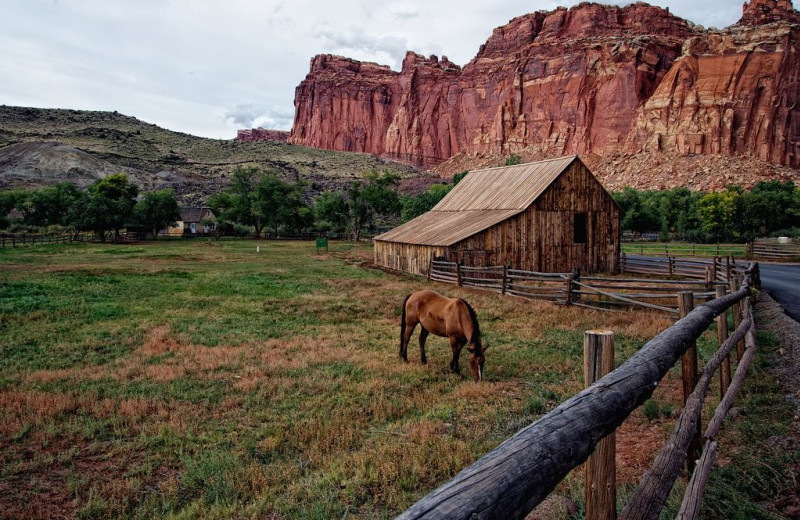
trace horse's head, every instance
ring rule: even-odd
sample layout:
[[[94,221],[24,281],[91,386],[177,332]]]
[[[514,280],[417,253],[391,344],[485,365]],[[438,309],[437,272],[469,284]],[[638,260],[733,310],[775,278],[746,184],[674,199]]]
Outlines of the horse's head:
[[[478,344],[476,345],[471,345],[467,346],[467,349],[470,353],[470,367],[473,377],[476,382],[481,382],[483,375],[483,368],[485,360],[485,352],[488,346]]]

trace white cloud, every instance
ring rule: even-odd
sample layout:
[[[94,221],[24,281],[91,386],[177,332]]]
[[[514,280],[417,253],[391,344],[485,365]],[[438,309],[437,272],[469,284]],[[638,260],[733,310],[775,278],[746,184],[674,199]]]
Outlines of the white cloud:
[[[552,10],[563,1],[541,0],[524,3],[514,0],[427,0],[402,0],[381,4],[370,0],[227,0],[0,0],[4,23],[0,43],[4,56],[0,63],[0,104],[116,111],[175,130],[211,137],[232,138],[239,127],[258,126],[287,129],[292,125],[295,88],[307,73],[310,59],[318,53],[332,53],[391,66],[398,71],[406,51],[447,56],[461,66],[472,59],[493,30],[512,18],[537,10]],[[741,14],[741,4],[726,0],[669,0],[670,11],[701,25],[722,27],[735,22]]]

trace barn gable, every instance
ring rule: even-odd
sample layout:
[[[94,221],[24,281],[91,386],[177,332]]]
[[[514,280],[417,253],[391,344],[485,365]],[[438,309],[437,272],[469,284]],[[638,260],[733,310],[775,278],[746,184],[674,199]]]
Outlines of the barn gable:
[[[492,265],[509,264],[516,268],[541,271],[570,271],[577,266],[590,271],[615,269],[619,249],[619,208],[577,155],[561,158],[519,165],[472,171],[429,212],[375,238],[375,260],[377,265],[424,275],[432,258],[441,256],[470,265]]]

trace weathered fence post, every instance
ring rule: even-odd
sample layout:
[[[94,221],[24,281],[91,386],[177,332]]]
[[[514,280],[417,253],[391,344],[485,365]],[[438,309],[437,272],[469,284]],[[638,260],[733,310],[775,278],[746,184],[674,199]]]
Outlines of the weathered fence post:
[[[730,356],[726,356],[720,367],[720,397],[722,400],[727,392],[731,381],[731,367]],[[720,348],[728,338],[728,331],[727,310],[717,317],[717,331],[718,343]],[[724,296],[726,291],[724,285],[716,285],[716,297],[720,298]]]
[[[431,273],[433,269],[433,266],[434,258],[432,255],[429,260],[429,264],[427,274],[427,281],[430,282],[431,280]]]
[[[733,324],[734,330],[738,328],[743,316],[743,302],[738,302],[732,305]],[[738,274],[734,274],[731,278],[729,282],[731,292],[737,291],[740,287],[740,278]],[[744,340],[740,340],[737,344],[737,361],[741,361],[744,351]]]
[[[508,265],[504,265],[503,268],[503,274],[502,285],[501,294],[505,295],[507,290],[507,283],[508,269]]]
[[[585,486],[585,519],[590,520],[616,520],[616,495],[615,434],[613,432],[598,442],[594,452],[589,457],[584,466]],[[584,332],[584,372],[585,384],[587,388],[614,369],[614,335],[612,331],[604,330],[590,330]]]
[[[566,277],[566,281],[565,292],[566,292],[565,299],[565,303],[567,306],[571,305],[572,297],[572,288],[573,274],[571,274]]]
[[[462,274],[462,269],[461,271],[462,264],[461,260],[456,264],[457,278],[457,284],[459,287],[463,285]]]
[[[675,258],[670,256],[668,256],[668,276],[672,278],[674,270],[675,264]]]
[[[696,341],[692,341],[689,347],[682,356],[683,401],[685,405],[689,397],[693,391],[698,381],[698,367]],[[687,459],[687,465],[690,473],[694,470],[695,462],[697,458],[700,443],[701,427],[701,423],[698,419],[697,430],[688,450]],[[682,319],[693,310],[694,304],[694,294],[689,291],[679,292],[678,298],[679,300],[679,314]]]
[[[621,253],[620,258],[620,269],[621,273],[625,273],[626,263],[626,253]]]

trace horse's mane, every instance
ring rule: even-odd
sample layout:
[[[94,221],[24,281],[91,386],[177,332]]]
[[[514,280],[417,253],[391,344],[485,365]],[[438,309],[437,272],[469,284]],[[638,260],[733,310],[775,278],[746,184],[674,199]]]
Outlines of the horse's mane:
[[[464,303],[470,315],[472,321],[473,327],[473,331],[471,336],[469,339],[469,343],[479,346],[482,349],[479,324],[476,313],[472,306],[466,301],[463,299],[459,300]]]

